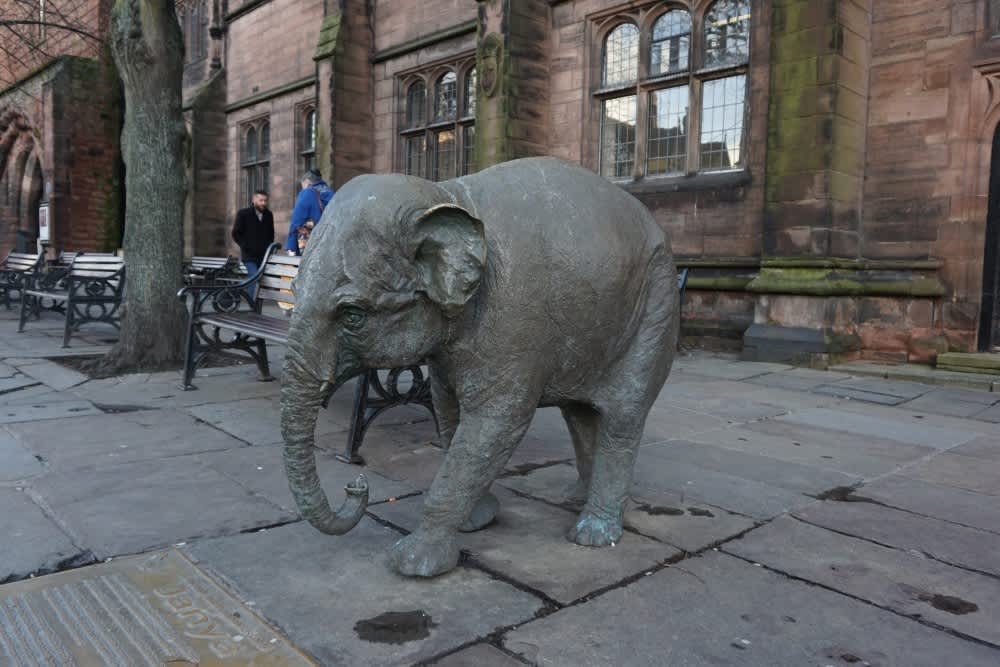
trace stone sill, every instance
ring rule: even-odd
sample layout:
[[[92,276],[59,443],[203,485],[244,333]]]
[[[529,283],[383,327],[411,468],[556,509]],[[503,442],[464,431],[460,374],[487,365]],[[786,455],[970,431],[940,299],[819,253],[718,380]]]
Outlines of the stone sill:
[[[702,172],[690,175],[670,177],[648,177],[631,181],[615,182],[631,194],[653,194],[709,190],[731,188],[735,189],[744,187],[752,183],[752,177],[749,171],[743,169],[711,172]]]

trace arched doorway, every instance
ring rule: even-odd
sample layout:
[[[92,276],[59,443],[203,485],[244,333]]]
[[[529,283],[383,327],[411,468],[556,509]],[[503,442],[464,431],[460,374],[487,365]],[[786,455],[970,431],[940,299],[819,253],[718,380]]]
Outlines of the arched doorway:
[[[26,167],[22,185],[21,208],[19,218],[21,231],[29,249],[35,249],[39,235],[39,206],[42,200],[44,180],[40,162],[37,158],[37,153],[33,153]]]
[[[981,311],[978,339],[979,351],[1000,351],[1000,125],[998,125],[993,140],[988,200],[988,209],[984,251]]]

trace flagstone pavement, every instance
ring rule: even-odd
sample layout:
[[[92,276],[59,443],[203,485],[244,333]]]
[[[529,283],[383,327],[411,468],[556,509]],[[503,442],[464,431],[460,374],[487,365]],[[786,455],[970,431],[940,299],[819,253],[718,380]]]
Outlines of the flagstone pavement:
[[[18,335],[13,310],[0,315],[0,664],[242,664],[556,666],[654,665],[995,666],[1000,664],[1000,394],[735,360],[706,352],[680,355],[648,421],[637,463],[625,537],[611,549],[577,547],[564,538],[575,517],[562,492],[575,478],[570,439],[557,410],[540,409],[527,436],[494,488],[502,507],[494,525],[461,537],[463,560],[453,573],[425,582],[392,575],[383,559],[392,544],[416,525],[424,495],[443,456],[429,414],[419,407],[399,407],[377,420],[362,449],[373,497],[367,517],[348,536],[326,537],[299,519],[282,467],[277,383],[257,383],[252,364],[201,370],[195,391],[181,391],[178,372],[133,375],[93,381],[57,361],[62,356],[100,354],[117,335],[110,328],[84,332],[63,350],[59,318],[48,314]],[[363,469],[336,462],[350,422],[352,389],[344,388],[321,415],[317,429],[319,471],[332,499]],[[281,368],[281,348],[271,346],[272,368]]]

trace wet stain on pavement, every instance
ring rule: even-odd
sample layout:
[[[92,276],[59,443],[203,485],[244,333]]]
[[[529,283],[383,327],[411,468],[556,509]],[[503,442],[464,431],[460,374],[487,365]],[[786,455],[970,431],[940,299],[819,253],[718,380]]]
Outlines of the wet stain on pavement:
[[[677,516],[684,515],[684,510],[672,507],[665,507],[653,506],[646,504],[638,504],[636,507],[637,510],[644,512],[652,516],[663,516],[661,515]]]
[[[423,639],[428,637],[432,628],[437,627],[431,616],[420,610],[400,612],[387,612],[372,618],[359,621],[354,626],[355,631],[360,638],[373,643],[398,644]]]
[[[935,608],[948,613],[956,615],[963,615],[975,612],[980,609],[976,604],[954,596],[935,594],[925,592],[921,592],[916,597],[917,600],[928,603]]]
[[[701,508],[688,508],[689,515],[700,517],[708,517],[710,518],[715,517],[714,513],[709,510]]]

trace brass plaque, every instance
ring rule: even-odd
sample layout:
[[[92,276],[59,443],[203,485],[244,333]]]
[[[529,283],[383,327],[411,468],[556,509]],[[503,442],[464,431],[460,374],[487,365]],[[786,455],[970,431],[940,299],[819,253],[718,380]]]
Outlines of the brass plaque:
[[[129,667],[195,664],[204,667],[246,665],[265,667],[315,665],[231,594],[210,579],[178,550],[171,549],[0,586],[0,665],[125,666]]]

